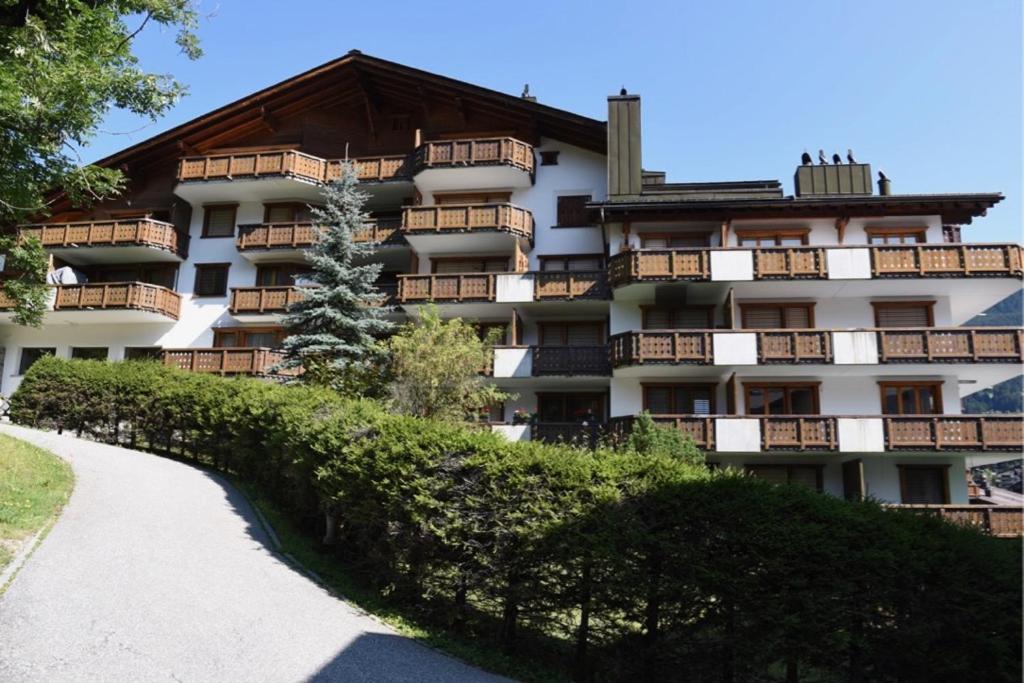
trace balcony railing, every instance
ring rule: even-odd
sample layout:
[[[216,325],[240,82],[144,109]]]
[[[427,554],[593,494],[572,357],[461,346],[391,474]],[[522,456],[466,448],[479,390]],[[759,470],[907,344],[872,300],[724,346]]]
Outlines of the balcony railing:
[[[533,146],[509,137],[495,138],[431,141],[424,143],[417,152],[417,168],[437,168],[467,166],[504,165],[515,167],[532,174],[535,164]]]
[[[276,287],[254,287],[232,288],[231,293],[230,312],[234,314],[245,313],[283,313],[293,304],[304,299],[301,289],[293,286],[280,286]]]
[[[965,505],[945,505],[907,504],[887,506],[895,510],[937,517],[953,523],[977,529],[994,536],[1008,538],[1024,536],[1024,506],[994,506],[969,504]]]
[[[590,299],[601,300],[610,298],[610,288],[608,284],[607,271],[599,270],[595,271],[541,271],[535,273],[535,299],[540,300],[556,299],[561,300],[569,300]]]
[[[250,348],[234,347],[232,348],[211,348],[167,349],[163,350],[163,363],[167,366],[198,373],[261,375],[267,375],[269,370],[283,359],[283,352],[266,348]],[[293,370],[273,373],[283,375],[296,374]]]
[[[467,274],[423,275],[404,275],[398,277],[398,299],[400,303],[414,303],[430,301],[443,302],[495,301],[496,292],[496,273],[469,273]]]
[[[328,160],[294,150],[255,150],[246,152],[185,157],[180,160],[177,180],[181,182],[216,180],[258,179],[264,177],[290,177],[319,184],[338,179],[344,160]],[[409,175],[406,155],[352,159],[359,181],[382,181],[408,179]]]
[[[531,425],[531,440],[549,443],[564,443],[593,449],[598,443],[608,427],[602,422],[595,421],[586,424],[579,422],[537,422]]]
[[[711,279],[711,253],[751,251],[754,280],[789,279],[824,279],[828,277],[828,251],[855,249],[869,250],[872,277],[878,278],[925,277],[981,277],[1004,276],[1020,277],[1024,273],[1020,246],[1013,244],[923,244],[919,245],[839,245],[831,247],[702,248],[658,249],[633,249],[614,255],[609,261],[609,272],[613,286],[646,281],[707,281]]]
[[[402,230],[407,235],[466,232],[490,232],[495,231],[511,233],[532,242],[534,233],[534,222],[532,212],[507,203],[493,204],[418,206],[405,209],[402,220]]]
[[[1024,446],[1024,422],[1021,415],[884,416],[849,416],[849,419],[874,419],[882,421],[886,451],[1000,451],[1019,452]],[[691,436],[697,445],[708,450],[715,450],[716,442],[715,425],[720,420],[756,420],[760,423],[761,450],[792,450],[839,451],[837,421],[848,416],[792,415],[768,416],[746,415],[680,415],[656,414],[651,416],[655,422],[671,426]],[[633,417],[612,418],[613,434],[627,434]]]
[[[908,276],[919,277],[952,275],[957,276],[1018,275],[1022,272],[1021,250],[1018,245],[979,244],[933,245],[895,245],[875,246],[871,248],[873,271],[876,277]]]
[[[39,239],[44,248],[109,247],[124,246],[144,246],[165,250],[185,258],[187,254],[188,237],[178,232],[173,224],[149,219],[120,220],[36,224],[21,226],[18,231],[22,238],[33,237]]]
[[[303,249],[311,247],[315,243],[318,233],[317,228],[313,222],[282,222],[239,225],[236,245],[239,251],[283,249]],[[364,222],[363,226],[353,234],[356,242],[384,243],[396,243],[402,240],[399,221],[395,219],[377,219]]]
[[[173,319],[178,319],[180,311],[180,295],[172,290],[156,285],[138,282],[120,282],[70,285],[60,285],[56,287],[56,296],[53,309],[58,311],[67,310],[120,309],[146,311],[161,314]]]
[[[532,375],[537,376],[606,376],[610,374],[611,368],[607,344],[594,346],[531,346],[532,360]]]
[[[608,299],[610,294],[605,271],[547,271],[543,272],[509,273],[476,273],[417,275],[399,275],[398,303],[416,303],[429,301],[448,302],[481,301],[496,301],[498,277],[533,278],[533,293],[535,301],[554,300],[573,300]]]
[[[980,328],[896,328],[857,330],[762,330],[758,329],[716,330],[646,330],[621,333],[611,337],[611,356],[614,367],[644,364],[713,364],[715,359],[714,340],[716,336],[732,334],[756,334],[758,362],[762,364],[784,363],[829,364],[834,362],[834,335],[863,332],[876,335],[879,363],[917,363],[1024,362],[1024,332],[1019,328]]]
[[[926,329],[885,329],[877,331],[880,362],[987,362],[1024,361],[1024,332],[1019,328],[982,328]]]

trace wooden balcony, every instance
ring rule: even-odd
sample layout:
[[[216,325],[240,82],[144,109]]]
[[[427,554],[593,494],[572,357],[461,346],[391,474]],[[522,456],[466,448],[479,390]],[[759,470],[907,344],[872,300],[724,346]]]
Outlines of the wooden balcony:
[[[495,301],[498,276],[533,277],[534,301],[571,300],[601,300],[610,298],[610,292],[605,271],[548,271],[521,273],[478,273],[418,275],[399,275],[398,303],[415,303],[431,301],[444,302]]]
[[[317,233],[316,226],[310,222],[287,222],[283,223],[267,223],[239,225],[236,246],[239,251],[283,249],[291,250],[308,248],[315,242]]]
[[[911,362],[937,363],[946,362],[1024,362],[1024,332],[1019,328],[979,327],[975,328],[925,329],[881,329],[877,331],[879,360],[886,363]]]
[[[609,299],[611,294],[606,271],[542,271],[534,273],[535,281],[535,300],[600,300]]]
[[[623,252],[613,256],[609,262],[609,278],[613,286],[620,286],[636,281],[705,281],[710,279],[710,249],[643,249]]]
[[[288,177],[318,184],[323,184],[339,178],[344,159],[329,160],[294,150],[253,150],[238,153],[183,157],[179,163],[177,181],[190,182],[216,180],[254,180],[263,178]],[[356,169],[358,179],[364,182],[406,180],[410,177],[406,155],[350,159]]]
[[[754,280],[807,279],[824,279],[828,277],[828,251],[850,249],[869,250],[872,277],[881,279],[894,278],[971,277],[1020,277],[1024,275],[1020,246],[1012,244],[922,244],[918,245],[848,245],[796,247],[734,248],[633,249],[614,255],[609,262],[609,272],[612,285],[617,287],[636,282],[691,281],[707,281],[711,279],[710,261],[712,252],[752,252]]]
[[[595,346],[532,346],[532,376],[610,376],[611,368],[607,344]]]
[[[401,230],[401,220],[397,218],[382,218],[365,221],[360,229],[355,232],[354,237],[355,241],[389,246],[403,244],[404,240]]]
[[[270,374],[269,369],[283,359],[283,352],[265,348],[235,348],[211,348],[165,349],[162,354],[164,365],[191,372],[220,374],[225,375],[243,375],[264,376]],[[273,374],[294,375],[295,371],[284,371]]]
[[[1018,452],[1024,447],[1024,422],[1021,415],[946,415],[928,416],[848,416],[852,418],[872,418],[882,420],[886,451],[995,451]],[[753,415],[675,415],[657,414],[652,416],[655,422],[668,425],[691,436],[699,447],[713,452],[716,443],[715,426],[717,421],[734,419],[757,420],[760,424],[761,450],[810,451],[840,451],[837,427],[840,416],[802,415],[761,416]],[[617,417],[612,420],[613,434],[627,434],[632,421],[632,417]]]
[[[467,274],[421,275],[402,275],[398,277],[398,302],[404,304],[429,302],[427,301],[456,303],[469,302],[494,301],[496,294],[496,273],[468,273]]]
[[[594,422],[586,424],[579,422],[538,422],[531,425],[531,440],[547,443],[562,443],[587,448],[595,448],[607,428],[604,423]]]
[[[997,276],[1020,276],[1022,272],[1021,247],[1014,244],[938,244],[932,245],[921,244],[917,245],[888,245],[871,247],[873,273],[876,277]]]
[[[405,209],[402,220],[402,230],[408,238],[419,235],[432,234],[487,232],[505,232],[527,240],[532,244],[534,231],[534,221],[531,211],[509,204],[498,203],[494,204],[418,206]]]
[[[938,517],[952,523],[973,528],[997,537],[1014,538],[1024,535],[1024,506],[956,505],[940,505],[908,504],[886,506],[894,510]]]
[[[69,249],[101,247],[147,247],[166,251],[185,259],[187,255],[188,236],[179,233],[173,224],[149,219],[94,221],[36,224],[21,226],[19,232],[21,239],[33,237],[39,240],[45,249]]]
[[[492,138],[427,141],[417,151],[417,169],[505,165],[520,169],[533,175],[535,163],[533,146],[510,137]]]
[[[293,304],[304,299],[300,288],[292,286],[279,286],[275,287],[254,287],[232,288],[231,292],[230,313],[235,314],[271,314],[284,313]]]
[[[758,364],[830,364],[834,362],[833,335],[839,332],[846,333],[852,330],[735,330],[648,330],[620,333],[610,338],[613,367],[646,364],[714,364],[714,335],[756,333]],[[1024,363],[1024,332],[1019,328],[979,328],[896,328],[860,330],[876,334],[880,363]]]
[[[1024,423],[1021,416],[994,415],[920,416],[884,416],[885,433],[887,450],[970,451],[1003,451],[1020,452],[1024,445]]]
[[[755,279],[821,279],[826,277],[827,269],[825,249],[816,247],[781,247],[777,248],[762,248],[754,249],[754,273]]]
[[[160,314],[174,320],[178,319],[180,311],[180,295],[172,290],[156,285],[138,282],[57,285],[54,306],[55,311],[120,309],[142,311]]]

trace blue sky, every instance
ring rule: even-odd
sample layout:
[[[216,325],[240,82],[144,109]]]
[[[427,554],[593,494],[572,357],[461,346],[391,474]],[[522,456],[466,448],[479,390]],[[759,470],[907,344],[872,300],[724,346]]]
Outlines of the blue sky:
[[[1008,198],[964,232],[970,241],[1022,241],[1022,4],[1019,0],[808,0],[695,2],[651,0],[633,3],[522,0],[516,3],[474,2],[203,0],[201,36],[206,56],[192,64],[176,52],[170,34],[146,29],[136,48],[146,69],[175,74],[191,92],[169,115],[152,125],[112,111],[101,135],[84,154],[88,160],[99,158],[249,93],[334,58],[352,49],[517,95],[526,82],[543,103],[605,120],[605,97],[623,86],[643,96],[644,167],[666,171],[674,181],[780,178],[788,195],[802,150],[855,151],[858,158],[886,171],[898,193],[1002,191]]]

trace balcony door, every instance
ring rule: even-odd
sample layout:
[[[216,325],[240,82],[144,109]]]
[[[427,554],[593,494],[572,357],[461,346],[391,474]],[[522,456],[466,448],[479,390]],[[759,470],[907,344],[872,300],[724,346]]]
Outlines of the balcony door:
[[[214,331],[214,348],[268,348],[275,349],[280,347],[281,343],[286,335],[284,330],[280,328],[226,328]]]
[[[934,317],[933,313],[934,301],[912,301],[910,302],[872,302],[876,327],[883,328],[921,328],[934,326]]]
[[[901,500],[902,504],[948,504],[950,500],[949,485],[949,465],[898,465],[900,482]]]
[[[645,330],[701,329],[713,329],[714,306],[708,305],[706,306],[692,306],[676,307],[656,306],[642,307],[642,325]]]
[[[647,384],[643,385],[643,409],[654,415],[709,415],[715,413],[715,385],[711,384]]]
[[[883,414],[890,415],[917,415],[942,414],[942,407],[941,382],[935,381],[894,381],[879,383]]]
[[[552,423],[579,423],[590,419],[602,422],[605,418],[605,393],[537,393],[539,422]]]
[[[740,303],[742,327],[746,329],[808,329],[814,327],[814,303],[791,303],[760,302],[756,303]]]
[[[819,415],[819,383],[808,383],[743,383],[746,405],[746,413],[752,415]]]
[[[509,268],[509,259],[505,257],[474,257],[472,258],[436,258],[431,260],[432,269],[435,274],[451,274],[493,272],[507,272]]]
[[[559,346],[590,347],[602,345],[606,343],[604,323],[599,321],[571,321],[567,322],[546,322],[538,323],[540,346]]]

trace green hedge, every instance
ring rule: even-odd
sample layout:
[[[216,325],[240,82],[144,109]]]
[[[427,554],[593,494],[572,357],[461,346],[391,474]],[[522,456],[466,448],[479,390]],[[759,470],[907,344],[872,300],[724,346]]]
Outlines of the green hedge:
[[[338,522],[328,551],[384,596],[420,618],[523,657],[534,658],[585,680],[802,681],[959,681],[981,676],[994,681],[1020,681],[1020,546],[928,518],[884,510],[870,502],[852,504],[796,487],[774,486],[729,472],[715,472],[666,456],[507,442],[490,433],[390,414],[373,402],[347,400],[327,390],[181,373],[150,363],[44,360],[35,363],[11,401],[12,418],[21,424],[68,429],[97,439],[198,460],[255,484],[319,537]]]

